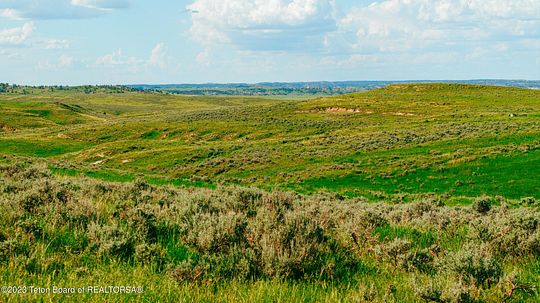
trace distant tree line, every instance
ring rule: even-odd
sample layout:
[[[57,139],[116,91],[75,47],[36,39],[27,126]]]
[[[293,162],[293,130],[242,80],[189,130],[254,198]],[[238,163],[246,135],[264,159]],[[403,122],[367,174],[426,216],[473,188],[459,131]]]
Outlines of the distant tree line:
[[[100,93],[115,93],[134,92],[139,90],[131,87],[120,85],[94,85],[72,86],[65,86],[61,85],[47,86],[42,85],[38,86],[24,86],[13,84],[4,83],[0,83],[0,93],[16,93],[27,94],[32,91],[36,91],[40,92],[45,91],[49,92],[60,91],[79,92],[87,94]]]
[[[8,83],[0,83],[0,93],[5,93],[14,92],[14,90],[18,88],[18,86],[14,84],[15,85],[11,85]]]
[[[364,89],[349,87],[330,87],[326,88],[318,87],[304,87],[300,88],[288,87],[211,87],[207,88],[187,87],[158,87],[160,88],[144,89],[146,91],[162,92],[167,93],[189,95],[232,95],[255,96],[274,96],[297,95],[332,95],[349,93],[363,91]]]

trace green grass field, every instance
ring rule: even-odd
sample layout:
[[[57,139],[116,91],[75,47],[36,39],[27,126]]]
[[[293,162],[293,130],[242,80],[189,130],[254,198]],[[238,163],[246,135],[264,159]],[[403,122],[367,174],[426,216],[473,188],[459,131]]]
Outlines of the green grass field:
[[[159,297],[165,301],[278,302],[537,302],[540,271],[540,102],[540,91],[505,87],[434,83],[393,85],[368,92],[311,99],[189,96],[102,89],[92,92],[33,88],[0,94],[0,248],[2,285],[143,285],[143,294],[99,296],[3,295],[0,300],[28,301],[149,302]]]
[[[44,157],[57,172],[68,171],[72,174],[119,176],[119,180],[133,179],[139,175],[161,183],[184,184],[202,182],[212,185],[240,184],[269,189],[290,189],[304,193],[323,191],[337,192],[348,196],[407,195],[426,193],[447,194],[449,199],[466,200],[483,194],[498,195],[516,199],[538,195],[539,179],[531,175],[537,170],[540,126],[540,95],[538,91],[512,88],[445,84],[396,85],[374,91],[343,96],[297,101],[235,97],[193,97],[129,92],[117,94],[37,91],[30,95],[1,94],[1,132],[0,152],[11,157]]]

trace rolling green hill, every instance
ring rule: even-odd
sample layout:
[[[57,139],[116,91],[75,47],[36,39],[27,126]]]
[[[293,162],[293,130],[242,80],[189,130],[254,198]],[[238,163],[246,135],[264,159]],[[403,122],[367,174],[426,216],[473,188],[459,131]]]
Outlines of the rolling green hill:
[[[540,168],[540,91],[514,88],[453,84],[404,84],[362,93],[297,101],[239,97],[194,97],[134,92],[85,94],[77,91],[57,91],[35,90],[30,94],[0,94],[1,125],[0,152],[9,157],[44,157],[57,173],[72,175],[83,174],[113,181],[132,180],[143,174],[149,182],[213,187],[222,184],[251,185],[266,189],[276,188],[307,193],[330,191],[349,196],[363,196],[373,200],[396,196],[402,199],[427,194],[445,195],[449,200],[466,202],[482,194],[498,195],[515,199],[538,195],[540,180],[532,174]]]

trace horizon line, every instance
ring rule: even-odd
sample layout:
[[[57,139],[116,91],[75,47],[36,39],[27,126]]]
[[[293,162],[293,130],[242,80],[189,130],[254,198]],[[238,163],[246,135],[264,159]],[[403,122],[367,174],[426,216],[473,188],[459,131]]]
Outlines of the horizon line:
[[[473,81],[513,81],[536,82],[540,82],[540,79],[516,79],[508,78],[510,79],[498,78],[474,78],[472,79],[417,79],[395,80],[324,80],[302,81],[271,81],[249,82],[195,82],[191,83],[187,82],[180,82],[176,83],[172,82],[162,83],[142,83],[112,84],[34,84],[23,84],[4,82],[0,82],[0,84],[4,84],[21,86],[38,87],[42,86],[47,87],[61,86],[66,87],[89,86],[155,86],[189,85],[247,85],[270,84],[298,84],[321,83],[343,83],[354,82],[358,83],[379,82],[398,82],[402,83],[411,82],[423,82],[434,83]]]

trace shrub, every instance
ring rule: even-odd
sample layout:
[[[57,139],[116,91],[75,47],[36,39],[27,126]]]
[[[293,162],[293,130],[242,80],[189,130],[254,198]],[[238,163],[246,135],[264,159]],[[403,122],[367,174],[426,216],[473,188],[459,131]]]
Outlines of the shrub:
[[[434,253],[435,247],[430,249],[424,249],[416,251],[409,252],[405,257],[407,268],[409,270],[415,269],[423,273],[430,273],[433,271]]]
[[[214,281],[235,279],[236,280],[251,280],[260,277],[261,272],[258,266],[257,257],[255,251],[250,248],[245,249],[233,249],[225,254],[205,256],[202,263],[207,265],[211,272],[208,272],[208,276]]]
[[[156,264],[161,270],[167,261],[167,256],[166,252],[160,245],[156,244],[149,244],[143,243],[135,246],[135,256],[137,261],[143,264]]]
[[[153,188],[143,179],[139,178],[132,183],[132,190],[135,192],[140,192],[150,190]]]
[[[17,252],[18,248],[18,242],[15,240],[4,240],[0,242],[0,260],[2,261],[6,261]]]
[[[190,260],[187,260],[178,265],[177,267],[170,271],[171,277],[180,283],[198,283],[202,282],[205,278],[208,270],[208,266],[204,264],[194,264],[194,262]]]
[[[388,220],[381,210],[372,209],[360,209],[353,213],[354,218],[355,222],[358,222],[358,225],[366,228],[373,229],[379,227],[384,226],[389,224]]]
[[[540,231],[537,231],[529,237],[525,246],[526,250],[530,251],[532,253],[537,256],[540,256]]]
[[[433,281],[428,282],[430,283],[418,285],[419,284],[415,283],[415,295],[426,302],[433,302],[442,303],[446,302],[446,301],[442,299],[443,295],[442,287],[440,285],[436,285]]]
[[[439,249],[435,244],[432,247],[413,251],[411,242],[400,238],[394,238],[390,243],[381,244],[377,247],[376,252],[385,259],[392,263],[395,266],[410,271],[417,270],[424,273],[431,273],[433,269],[434,256]]]
[[[35,218],[26,218],[15,222],[15,226],[19,228],[24,232],[29,234],[34,238],[42,238],[44,234],[44,230],[43,227],[39,221]]]
[[[97,212],[96,205],[90,201],[85,197],[80,197],[77,199],[72,199],[60,208],[59,211],[62,216],[65,223],[71,226],[76,227],[82,227],[84,230],[90,222],[96,220],[98,216]]]
[[[484,245],[482,246],[472,245],[450,255],[446,261],[448,269],[459,277],[459,279],[467,283],[472,283],[478,286],[490,287],[492,284],[497,283],[502,274],[502,268],[498,260],[492,256],[488,249],[488,247]]]
[[[137,240],[144,241],[156,241],[159,233],[159,227],[157,222],[156,213],[156,209],[152,206],[148,204],[143,204],[130,209],[127,213],[127,217],[126,219],[129,227],[134,231],[134,235]]]
[[[312,219],[315,217],[313,213],[306,211],[290,211],[283,214],[276,210],[261,209],[254,220],[247,237],[252,242],[255,249],[260,258],[262,270],[266,275],[273,277],[300,278],[324,267],[324,255],[327,239],[324,234],[323,229]]]
[[[192,221],[182,227],[185,234],[184,239],[187,244],[194,245],[199,251],[211,254],[225,252],[237,245],[241,245],[245,243],[244,236],[244,231],[247,225],[246,218],[244,214],[233,212],[226,212],[228,213],[216,214],[200,213],[195,215]]]
[[[470,236],[474,239],[479,239],[488,244],[493,252],[503,257],[508,256],[516,256],[530,254],[537,254],[538,252],[535,248],[535,234],[539,232],[540,226],[540,212],[534,208],[521,208],[508,212],[501,212],[495,213],[493,217],[486,218],[479,220],[473,221],[471,225],[474,229]]]
[[[64,204],[69,200],[70,195],[70,189],[71,185],[69,183],[65,184],[47,180],[41,180],[33,183],[33,188],[29,191],[22,192],[19,203],[23,210],[30,213],[35,212],[41,207],[47,204],[57,203]]]
[[[134,251],[134,245],[132,240],[128,233],[125,232],[116,225],[107,226],[102,226],[93,222],[88,226],[87,233],[87,237],[90,245],[90,249],[96,250],[99,257],[107,257],[108,255],[126,258],[131,257]]]
[[[27,193],[23,195],[19,202],[21,206],[25,212],[33,212],[39,207],[43,205],[48,202],[48,197],[42,193],[37,191]]]
[[[492,207],[493,203],[493,199],[490,197],[486,196],[482,196],[475,199],[475,201],[472,206],[475,211],[479,213],[484,214],[490,211]]]
[[[134,182],[131,185],[131,187],[129,191],[129,198],[134,204],[135,205],[143,203],[148,203],[152,200],[152,196],[149,194],[154,191],[154,188],[144,180],[139,178]]]
[[[455,303],[479,303],[483,302],[475,297],[471,288],[458,283],[447,289],[443,293],[442,302]]]
[[[537,204],[537,202],[535,198],[533,197],[526,197],[521,200],[521,203],[526,206],[536,206]]]
[[[10,178],[17,180],[35,180],[45,178],[50,178],[51,174],[45,165],[27,163],[21,162],[9,165],[0,166],[0,172],[6,176]]]
[[[113,191],[113,188],[109,185],[101,183],[98,183],[94,185],[94,191],[99,194],[104,194],[109,193]]]
[[[418,282],[415,283],[415,295],[425,302],[448,303],[476,303],[485,302],[477,298],[479,294],[478,289],[461,283],[440,283],[445,280],[438,277],[436,277],[431,279],[428,283],[418,285]]]
[[[263,196],[262,190],[254,189],[243,189],[241,188],[236,190],[236,196],[234,200],[239,202],[238,203],[239,208],[235,208],[235,210],[242,210],[246,213],[248,217],[252,217],[256,214],[256,210],[258,203],[259,205]]]
[[[351,300],[346,300],[344,301],[357,302],[377,302],[378,291],[376,287],[372,284],[368,286],[366,285],[360,285],[357,291],[351,298],[347,298]]]
[[[391,242],[379,245],[377,248],[377,251],[379,255],[388,260],[395,266],[400,266],[398,267],[406,268],[407,264],[407,257],[410,251],[412,245],[410,241],[399,238],[394,238]]]

